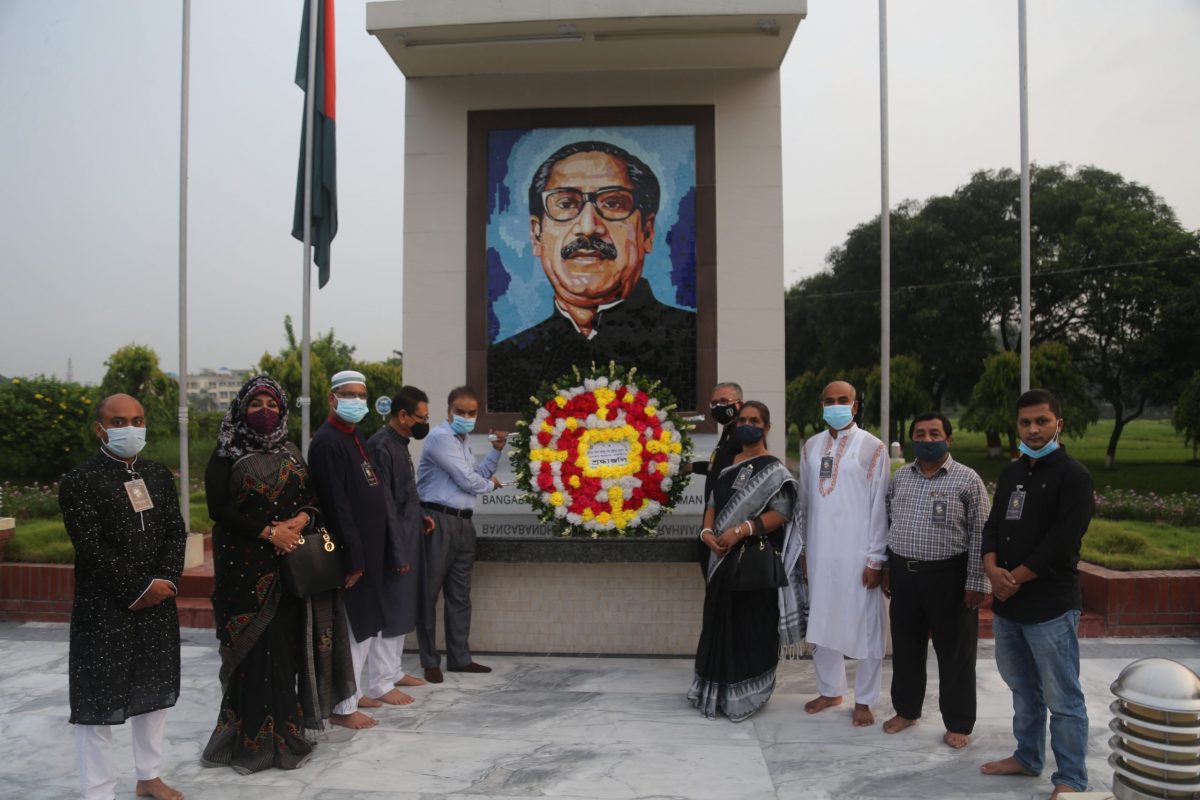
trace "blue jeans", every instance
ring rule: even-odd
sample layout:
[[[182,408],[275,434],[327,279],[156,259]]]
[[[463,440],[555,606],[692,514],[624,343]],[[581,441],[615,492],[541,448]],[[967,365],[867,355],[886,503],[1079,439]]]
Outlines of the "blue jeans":
[[[1000,675],[1013,693],[1013,734],[1018,744],[1013,757],[1031,773],[1040,774],[1044,765],[1047,710],[1050,714],[1050,736],[1057,769],[1051,777],[1052,784],[1068,786],[1077,791],[1086,791],[1088,783],[1086,764],[1088,744],[1088,721],[1085,702],[1079,679],[1079,651],[1077,633],[1080,611],[1072,610],[1059,617],[1042,623],[1020,624],[996,615],[993,620],[996,662]]]

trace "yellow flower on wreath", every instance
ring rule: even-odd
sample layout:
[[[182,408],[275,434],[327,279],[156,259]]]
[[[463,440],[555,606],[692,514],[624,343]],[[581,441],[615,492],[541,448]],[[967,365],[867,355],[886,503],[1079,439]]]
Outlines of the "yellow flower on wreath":
[[[564,495],[560,491],[556,491],[551,494],[549,499],[549,503],[554,506],[561,506],[564,501]]]

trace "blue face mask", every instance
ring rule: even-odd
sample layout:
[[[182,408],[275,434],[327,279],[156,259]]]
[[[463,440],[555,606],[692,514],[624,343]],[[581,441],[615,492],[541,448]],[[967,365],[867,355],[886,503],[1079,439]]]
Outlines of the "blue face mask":
[[[1040,449],[1035,450],[1026,445],[1024,441],[1019,442],[1018,448],[1021,453],[1033,459],[1040,459],[1049,455],[1058,449],[1060,445],[1056,434],[1055,438]]]
[[[734,429],[735,436],[739,443],[746,445],[752,445],[758,443],[763,437],[765,432],[764,429],[751,425],[739,425]]]
[[[935,463],[941,460],[945,456],[948,451],[948,442],[944,440],[936,441],[914,441],[913,444],[914,453],[917,460],[929,463]]]
[[[121,458],[127,459],[136,456],[144,448],[146,441],[146,427],[127,426],[123,427],[105,429],[108,440],[105,446],[111,453]]]
[[[362,420],[368,413],[368,406],[366,400],[358,398],[344,398],[338,397],[335,410],[335,414],[344,421],[350,424],[356,424]]]
[[[456,415],[452,415],[452,428],[456,434],[463,435],[469,434],[474,430],[475,426],[476,420],[472,418],[467,418]]]
[[[823,407],[823,419],[833,430],[840,430],[848,426],[853,420],[853,405],[830,405]]]

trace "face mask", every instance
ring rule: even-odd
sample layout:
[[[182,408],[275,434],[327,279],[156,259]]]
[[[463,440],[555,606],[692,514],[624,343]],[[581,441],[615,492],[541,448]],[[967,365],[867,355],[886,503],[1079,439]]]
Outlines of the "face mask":
[[[943,456],[948,452],[948,443],[944,440],[936,441],[913,441],[913,447],[916,459],[928,463],[934,463],[940,461]]]
[[[1035,450],[1031,448],[1022,441],[1018,444],[1018,450],[1023,454],[1034,459],[1041,459],[1051,454],[1059,448],[1059,432],[1056,432],[1054,438],[1042,448]]]
[[[121,458],[131,458],[137,455],[144,448],[146,441],[146,427],[127,426],[123,427],[104,429],[108,439],[105,447],[113,454]]]
[[[830,405],[823,407],[823,419],[833,430],[840,430],[848,426],[853,420],[853,405]]]
[[[736,418],[738,411],[737,404],[719,405],[710,407],[710,416],[714,421],[723,426],[730,424]]]
[[[453,415],[452,418],[452,428],[456,434],[463,435],[471,433],[474,429],[476,420]]]
[[[752,445],[758,443],[763,437],[765,432],[764,429],[751,425],[738,425],[735,430],[735,436],[739,442],[744,445]]]
[[[356,424],[362,420],[368,413],[368,408],[366,400],[358,398],[338,398],[335,413],[342,420],[350,424]]]
[[[246,415],[246,423],[249,428],[260,435],[265,435],[270,433],[275,430],[279,423],[280,415],[279,411],[268,407],[264,407]]]
[[[425,438],[430,429],[429,423],[415,423],[409,427],[413,438],[419,440]]]

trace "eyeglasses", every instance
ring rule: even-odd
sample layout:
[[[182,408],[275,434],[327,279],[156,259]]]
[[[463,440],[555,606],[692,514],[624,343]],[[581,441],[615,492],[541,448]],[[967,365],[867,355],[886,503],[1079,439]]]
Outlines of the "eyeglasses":
[[[549,190],[542,193],[543,207],[547,216],[556,222],[568,222],[577,218],[582,212],[585,205],[591,203],[597,214],[606,221],[622,221],[631,216],[637,209],[637,197],[633,190],[618,186],[602,188],[594,192],[585,192],[571,188]]]

